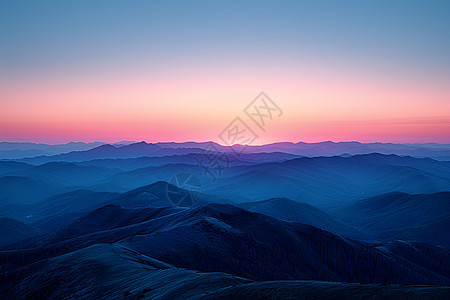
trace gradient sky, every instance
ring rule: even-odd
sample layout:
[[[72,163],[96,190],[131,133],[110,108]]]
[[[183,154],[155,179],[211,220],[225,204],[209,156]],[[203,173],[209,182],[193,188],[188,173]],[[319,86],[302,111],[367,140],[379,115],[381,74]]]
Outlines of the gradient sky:
[[[283,110],[283,116],[268,124],[266,132],[254,128],[259,137],[256,144],[280,141],[344,141],[355,140],[365,142],[433,142],[450,143],[450,1],[155,1],[3,1],[0,5],[0,141],[26,141],[43,142],[145,140],[149,142],[163,141],[212,140],[219,141],[218,134],[237,116],[245,117],[243,109],[262,91],[266,92]]]

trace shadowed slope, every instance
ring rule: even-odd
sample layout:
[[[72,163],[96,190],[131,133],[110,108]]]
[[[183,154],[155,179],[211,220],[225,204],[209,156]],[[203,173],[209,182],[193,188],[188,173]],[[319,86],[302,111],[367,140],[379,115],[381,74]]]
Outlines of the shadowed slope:
[[[4,299],[13,299],[25,297],[34,298],[66,298],[137,299],[141,298],[158,299],[245,299],[253,298],[300,299],[322,298],[335,299],[361,299],[377,293],[396,299],[444,299],[450,297],[450,287],[410,286],[389,286],[350,284],[310,281],[289,281],[255,282],[223,273],[204,273],[177,268],[134,251],[117,245],[98,244],[74,252],[37,262],[1,277],[0,284],[0,293]]]
[[[31,226],[29,226],[21,222],[14,219],[3,217],[0,216],[0,246],[4,246],[10,244],[32,237],[37,236],[42,234],[41,231]]]
[[[202,273],[176,268],[123,247],[104,244],[99,244],[81,250],[35,263],[4,276],[0,282],[0,293],[4,299],[13,299],[27,297],[44,299],[53,298],[100,298],[105,299],[142,298],[174,298],[183,299],[204,293],[208,291],[250,281],[225,274],[219,273]]]
[[[391,193],[370,198],[342,208],[331,211],[333,216],[349,224],[363,228],[375,234],[376,238],[384,240],[400,239],[409,240],[417,240],[450,247],[450,237],[447,232],[450,227],[450,192],[440,192],[442,193],[412,195],[404,193]]]
[[[250,211],[264,214],[284,221],[301,223],[310,225],[330,231],[334,233],[341,234],[351,237],[367,238],[366,233],[358,232],[358,230],[334,219],[326,213],[306,203],[301,203],[285,198],[274,198],[268,200],[244,203],[243,203],[238,206]]]
[[[95,211],[84,218],[78,220],[63,230],[40,238],[36,240],[11,246],[12,250],[20,246],[24,250],[0,253],[0,258],[4,269],[14,268],[18,266],[99,243],[117,243],[176,266],[208,272],[219,271],[256,280],[287,280],[298,279],[374,283],[399,283],[450,284],[450,272],[434,267],[431,263],[429,268],[419,267],[414,256],[400,259],[396,253],[383,251],[375,246],[357,242],[314,227],[298,223],[289,223],[256,213],[252,213],[230,205],[211,204],[207,206],[191,209],[178,209],[170,208],[129,210],[110,205]],[[424,249],[422,261],[439,259],[443,264],[450,264],[450,256],[447,250],[432,252]]]

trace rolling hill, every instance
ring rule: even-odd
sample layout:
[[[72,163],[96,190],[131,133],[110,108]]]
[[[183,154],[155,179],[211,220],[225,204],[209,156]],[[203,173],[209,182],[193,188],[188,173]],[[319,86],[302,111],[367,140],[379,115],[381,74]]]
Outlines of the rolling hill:
[[[55,231],[61,229],[77,219],[100,207],[110,204],[120,205],[125,208],[142,208],[149,207],[153,208],[160,207],[187,206],[185,207],[204,205],[210,203],[234,203],[230,200],[201,193],[201,190],[191,191],[186,191],[166,182],[159,181],[124,193],[100,192],[88,190],[76,190],[60,194],[53,195],[34,203],[10,205],[4,206],[3,210],[5,214],[47,232]]]
[[[10,244],[18,242],[25,239],[43,234],[43,232],[33,227],[27,225],[14,219],[0,216],[0,247]]]
[[[19,247],[25,250],[0,253],[0,260],[4,269],[17,267],[99,243],[118,244],[178,267],[200,270],[206,272],[223,272],[255,280],[310,280],[370,283],[437,284],[443,285],[450,284],[449,270],[429,264],[428,268],[423,267],[423,261],[440,261],[442,265],[449,265],[450,256],[447,250],[429,246],[424,250],[419,262],[415,260],[416,256],[405,257],[377,248],[380,245],[372,245],[351,240],[308,225],[281,221],[262,214],[252,213],[230,205],[211,204],[192,209],[174,208],[165,208],[125,209],[111,205],[101,208],[82,218],[60,231],[10,246],[12,250]]]
[[[35,179],[57,186],[88,186],[97,184],[105,180],[117,172],[117,171],[109,168],[90,166],[80,166],[72,163],[62,162],[50,162],[44,164],[16,172],[13,172],[8,175],[18,175]]]
[[[30,178],[21,176],[5,176],[0,178],[0,209],[4,210],[6,206],[13,205],[19,205],[36,203],[52,195],[62,192],[64,189],[58,186],[54,186],[40,180]]]
[[[308,204],[298,202],[285,198],[274,198],[266,200],[239,204],[239,207],[254,212],[256,212],[270,216],[284,221],[301,223],[310,225],[330,231],[334,233],[341,234],[349,237],[358,238],[368,238],[368,232],[360,232],[357,229],[336,220],[321,210]]]
[[[34,165],[21,162],[9,161],[0,161],[0,176],[4,176],[10,174],[8,173],[18,172],[34,167]]]
[[[170,164],[162,166],[140,168],[129,172],[121,172],[112,176],[101,186],[121,186],[125,189],[132,189],[144,185],[149,181],[163,180],[167,181],[180,172],[193,174],[201,180],[204,192],[210,194],[232,199],[236,202],[246,202],[285,197],[300,202],[304,202],[322,209],[344,205],[365,198],[391,192],[422,193],[432,193],[450,190],[450,163],[437,161],[430,159],[424,159],[391,155],[370,154],[347,157],[332,157],[298,158],[280,162],[271,162],[231,167],[218,173],[213,169],[206,170],[200,166],[188,164]],[[214,178],[208,172],[213,172]]]
[[[326,208],[335,207],[368,197],[396,191],[410,193],[432,193],[450,190],[450,163],[409,157],[389,156],[378,154],[370,154],[348,157],[332,157],[298,158],[279,163],[268,163],[235,167],[229,169],[215,182],[205,187],[205,192],[212,194],[225,195],[230,198],[239,199],[243,202],[258,201],[275,197],[285,197],[293,200],[310,204],[320,208]]]
[[[94,296],[98,298],[119,299],[127,298],[134,299],[144,298],[155,299],[238,299],[260,298],[307,299],[316,298],[339,299],[360,299],[376,293],[395,299],[447,299],[450,295],[450,287],[422,286],[403,286],[369,285],[312,281],[283,281],[257,282],[223,273],[207,273],[178,268],[118,245],[98,244],[63,255],[43,260],[13,271],[6,275],[2,275],[0,283],[0,292],[5,300],[25,297],[34,298],[85,298]]]
[[[260,298],[307,299],[316,298],[339,299],[343,297],[350,299],[360,299],[376,293],[395,299],[447,299],[450,295],[450,287],[368,285],[310,281],[283,281],[257,282],[223,273],[206,273],[178,268],[118,245],[98,244],[63,255],[37,262],[2,276],[0,282],[0,292],[5,300],[25,297],[34,298],[85,298],[94,296],[98,298],[119,299],[127,298],[134,299],[142,298],[157,299],[250,299],[256,297]]]
[[[177,206],[188,207],[204,205],[210,203],[226,203],[231,204],[233,201],[219,197],[205,194],[201,192],[201,188],[188,191],[166,182],[162,181],[157,181],[157,182],[132,190],[122,194],[116,198],[104,203],[107,204],[114,204],[126,208],[158,207]]]
[[[450,227],[450,192],[445,192],[429,194],[418,194],[414,195],[396,192],[382,195],[362,200],[350,205],[330,211],[331,214],[343,222],[365,229],[373,233],[375,238],[386,241],[396,239],[413,240],[417,240],[450,247],[450,238],[445,229]]]

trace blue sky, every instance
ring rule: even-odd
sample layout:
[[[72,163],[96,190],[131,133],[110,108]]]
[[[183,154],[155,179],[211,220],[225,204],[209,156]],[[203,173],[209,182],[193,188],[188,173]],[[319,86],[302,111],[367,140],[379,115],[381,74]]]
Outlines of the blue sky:
[[[121,81],[129,90],[130,97],[139,92],[132,87],[135,82],[155,82],[154,78],[165,78],[174,82],[192,80],[192,87],[204,82],[211,90],[208,95],[195,93],[180,88],[180,94],[162,97],[178,105],[182,98],[214,99],[222,90],[213,88],[212,79],[225,82],[240,102],[249,100],[261,90],[274,93],[293,111],[299,108],[293,103],[311,94],[293,88],[305,84],[309,73],[318,86],[341,85],[354,85],[356,79],[361,79],[368,95],[384,90],[391,102],[404,103],[403,108],[412,105],[410,113],[400,117],[416,119],[448,116],[448,87],[450,79],[450,1],[1,1],[0,6],[0,76],[3,82],[4,97],[0,100],[10,109],[8,126],[18,132],[13,117],[19,120],[26,118],[11,102],[28,104],[50,110],[43,98],[52,98],[34,90],[51,82],[64,94],[74,90],[88,89],[81,83],[87,80],[105,86],[109,79],[111,87]],[[359,94],[359,100],[349,100],[349,109],[365,102],[361,109],[353,112],[354,117],[361,111],[361,118],[380,119],[386,114],[366,115],[364,109],[371,110],[373,100]],[[349,99],[356,96],[345,91],[330,88],[327,103],[333,105],[342,98]],[[387,95],[389,91],[384,81],[395,84],[406,93],[411,93],[410,100]],[[12,88],[29,90],[40,97],[15,93]],[[198,119],[200,114],[205,114],[205,109],[192,112],[187,121]],[[429,95],[429,89],[433,91],[432,99],[414,99],[420,95]],[[114,102],[105,91],[102,97],[105,103]],[[157,102],[149,87],[148,102]],[[2,136],[9,139],[17,133],[6,134],[6,129]],[[287,81],[292,81],[292,88],[282,86]],[[337,110],[335,119],[346,117]],[[233,116],[225,115],[219,122],[223,122]],[[229,104],[218,99],[221,107]],[[230,111],[241,106],[231,104]],[[304,129],[292,123],[293,128]],[[92,101],[82,98],[79,102]],[[312,109],[310,119],[316,113]],[[209,134],[197,138],[209,138]],[[198,106],[205,101],[198,100]]]

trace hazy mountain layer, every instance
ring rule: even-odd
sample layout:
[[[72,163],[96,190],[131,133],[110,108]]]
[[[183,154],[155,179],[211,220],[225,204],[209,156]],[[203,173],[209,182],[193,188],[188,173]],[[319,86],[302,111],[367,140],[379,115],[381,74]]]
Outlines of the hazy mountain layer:
[[[419,157],[429,157],[444,160],[450,160],[450,145],[429,143],[423,144],[364,143],[354,142],[340,142],[336,143],[328,141],[328,142],[311,143],[297,142],[299,143],[285,142],[255,146],[245,146],[236,145],[232,147],[222,146],[213,142],[159,143],[154,144],[142,142],[138,143],[126,142],[119,142],[111,145],[100,143],[71,143],[63,145],[49,145],[26,143],[0,143],[0,159],[18,159],[27,157],[27,161],[37,163],[43,163],[51,161],[66,161],[70,162],[101,158],[125,158],[154,155],[158,156],[194,153],[202,153],[205,149],[227,153],[256,153],[279,152],[310,157],[321,156],[349,155],[374,153],[404,155]],[[46,154],[57,154],[55,155],[44,155]]]
[[[25,239],[43,234],[43,232],[31,226],[25,224],[14,219],[3,217],[0,216],[0,246],[3,246],[17,242]]]

